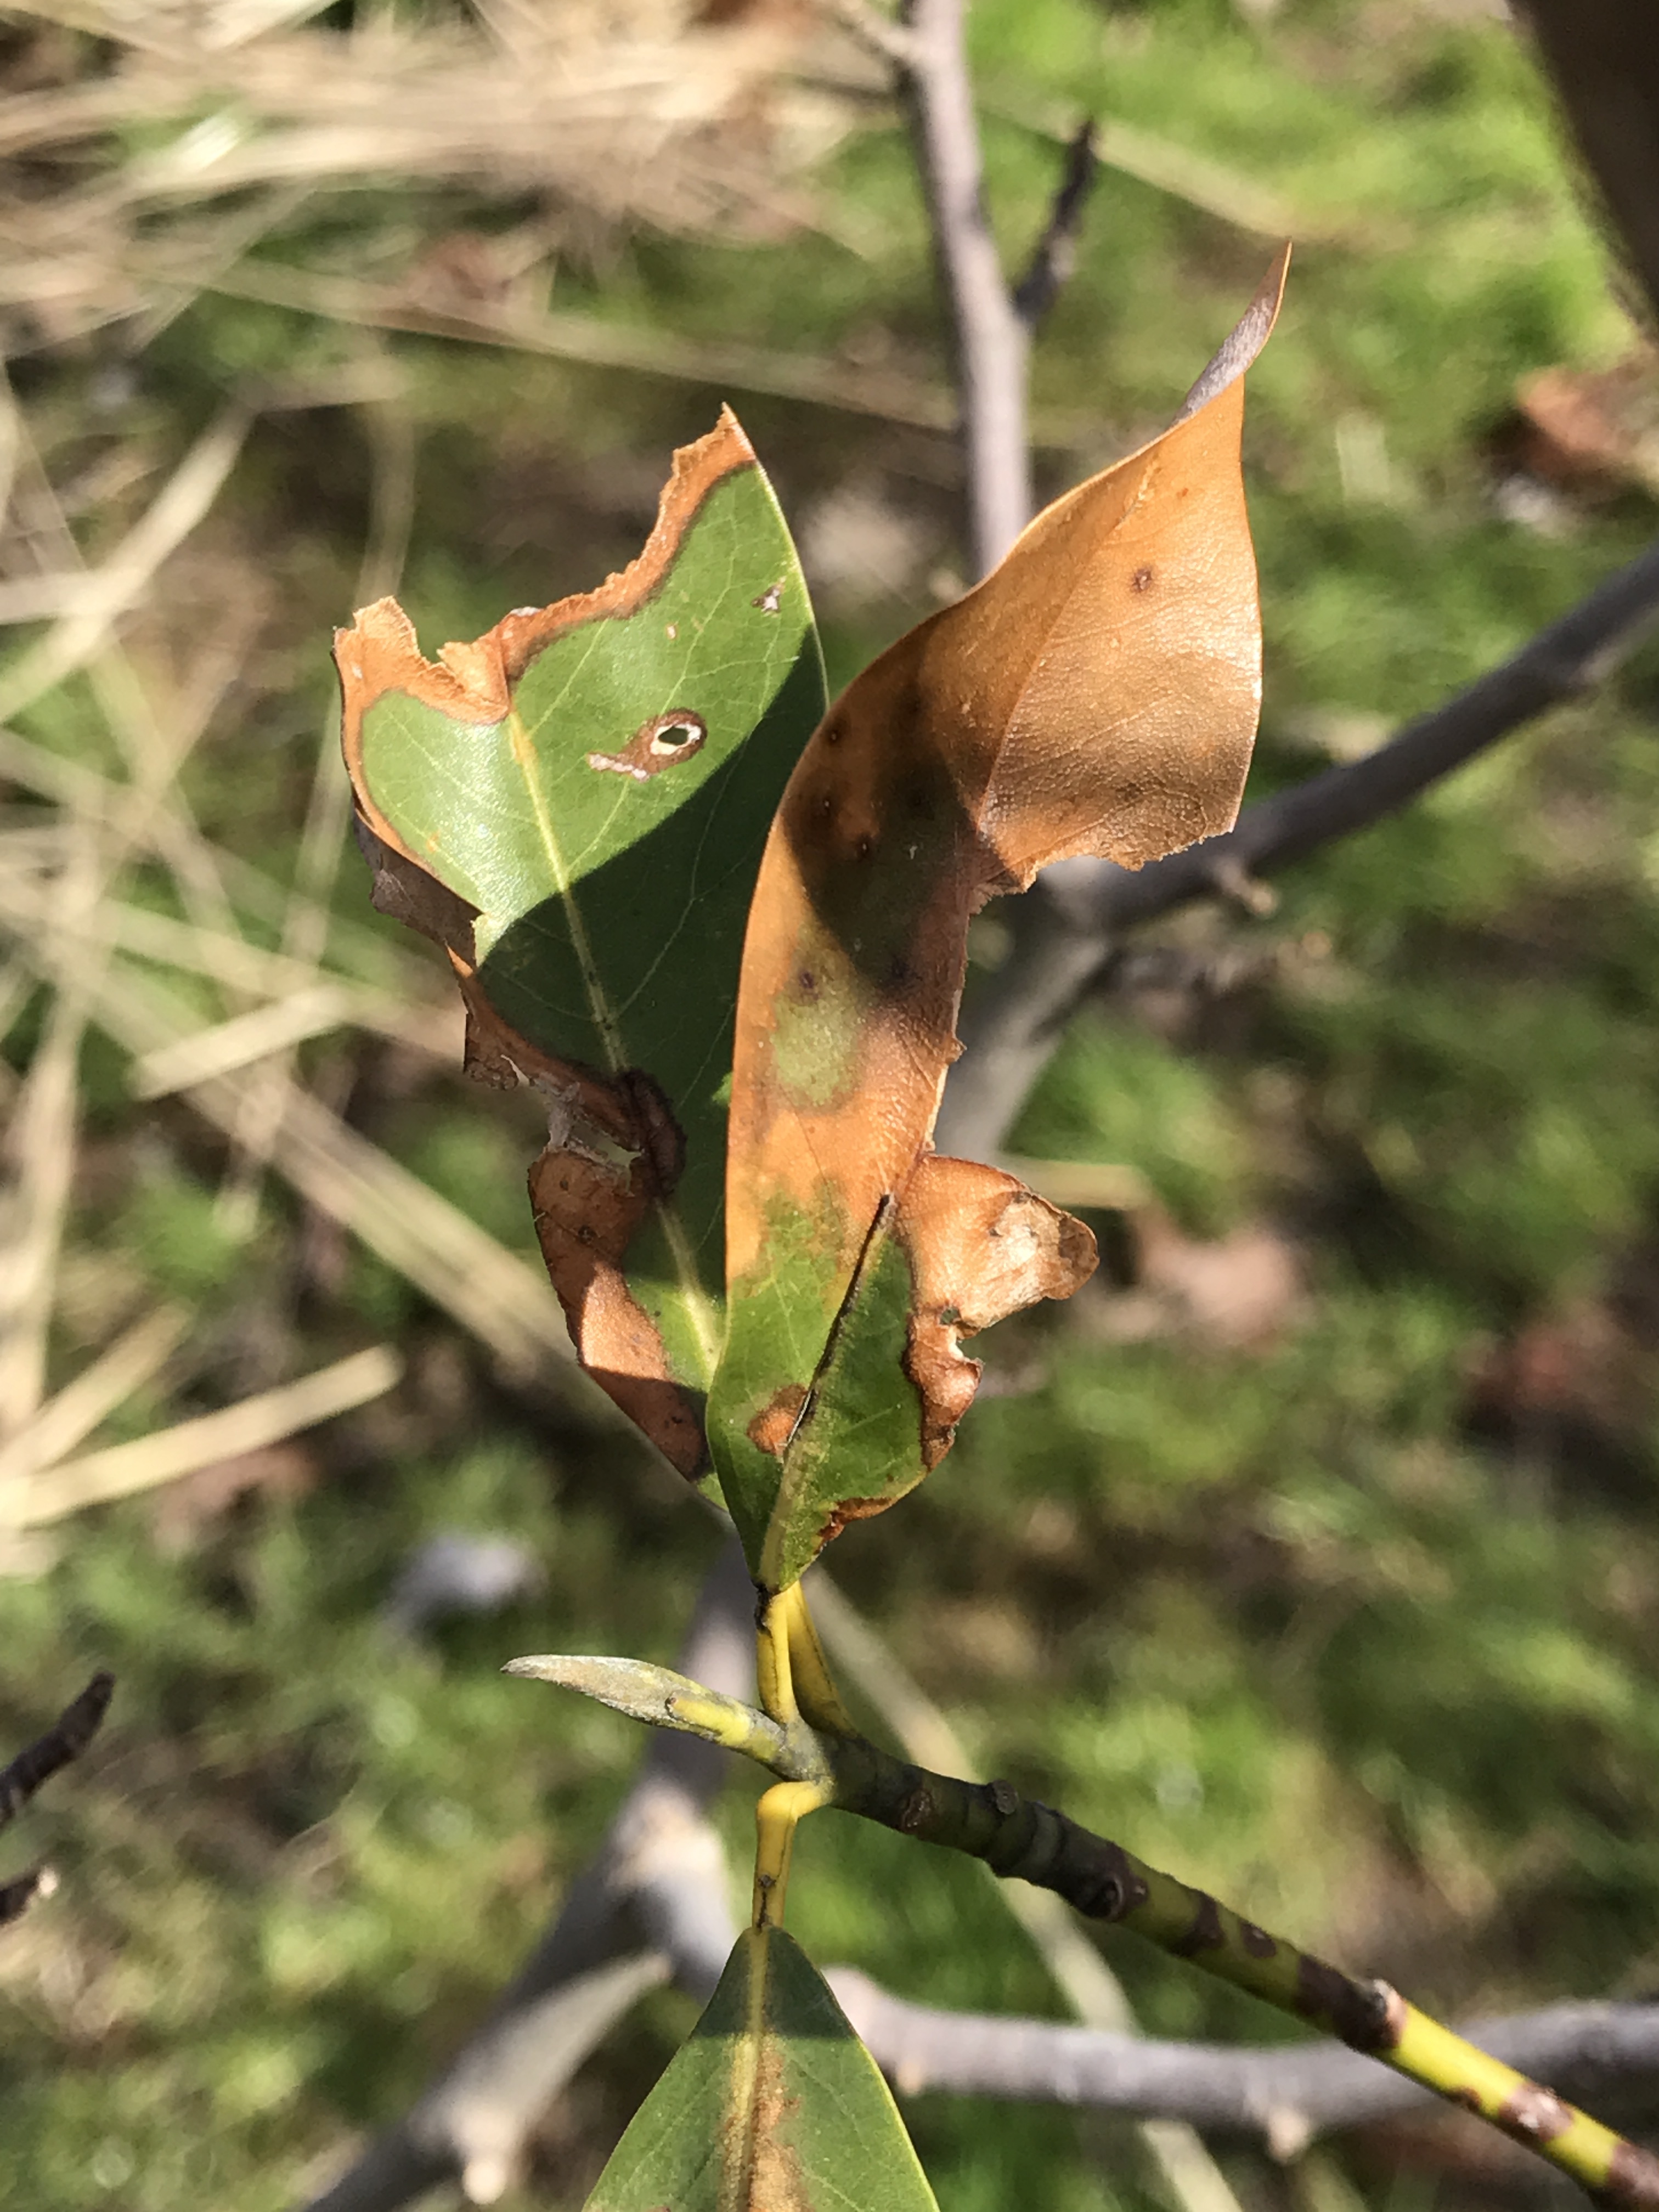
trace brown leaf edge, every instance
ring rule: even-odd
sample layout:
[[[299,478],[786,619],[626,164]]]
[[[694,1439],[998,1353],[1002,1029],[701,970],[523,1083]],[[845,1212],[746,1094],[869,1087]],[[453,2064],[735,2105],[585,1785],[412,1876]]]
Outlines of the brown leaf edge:
[[[671,1197],[683,1165],[684,1143],[666,1098],[645,1070],[603,1071],[547,1054],[500,1018],[477,973],[473,927],[477,909],[437,879],[376,805],[363,762],[363,718],[384,695],[397,691],[457,721],[477,725],[505,720],[517,685],[543,648],[585,623],[632,616],[660,590],[692,520],[719,483],[757,460],[732,410],[724,406],[714,431],[676,453],[653,528],[639,556],[592,592],[510,613],[476,641],[443,644],[435,664],[422,656],[412,623],[393,598],[362,608],[333,641],[343,699],[342,746],[355,797],[358,839],[373,872],[373,904],[436,941],[449,957],[466,1009],[466,1072],[496,1088],[531,1083],[549,1107],[550,1141],[530,1170],[529,1188],[538,1242],[581,1364],[683,1475],[694,1480],[705,1468],[708,1451],[698,1401],[672,1373],[659,1330],[627,1285],[625,1255],[642,1220]]]
[[[899,1202],[896,1229],[909,1262],[915,1291],[903,1366],[921,1400],[923,1464],[930,1472],[946,1454],[981,1376],[981,1364],[962,1352],[959,1340],[1045,1298],[1067,1299],[1094,1273],[1099,1261],[1095,1238],[1085,1224],[1045,1200],[1006,1171],[981,1164],[929,1153],[918,1161]]]

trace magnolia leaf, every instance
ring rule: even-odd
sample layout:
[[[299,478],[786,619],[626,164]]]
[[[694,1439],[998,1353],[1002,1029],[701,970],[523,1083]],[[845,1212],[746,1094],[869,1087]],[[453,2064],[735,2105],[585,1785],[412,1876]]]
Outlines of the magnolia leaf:
[[[550,1135],[529,1177],[538,1238],[582,1364],[684,1474],[697,1476],[707,1464],[702,1410],[722,1334],[725,1097],[744,919],[768,828],[789,774],[825,702],[821,658],[796,556],[772,491],[729,410],[711,434],[677,454],[653,534],[638,559],[592,592],[509,615],[476,642],[443,647],[436,665],[421,657],[410,621],[389,599],[362,611],[335,642],[344,698],[343,742],[378,905],[434,938],[447,950],[467,1006],[469,1069],[491,1084],[532,1083],[545,1099]]]
[[[822,1978],[787,1932],[749,1929],[741,1934],[708,2008],[629,2127],[587,2202],[586,2212],[938,2212],[934,2200],[886,2085]]]
[[[769,841],[751,910],[738,1012],[727,1180],[728,1339],[708,1410],[714,1462],[757,1579],[775,1590],[792,1582],[848,1519],[881,1510],[917,1482],[947,1449],[980,1373],[958,1340],[1039,1297],[1069,1295],[1096,1264],[1090,1233],[999,1170],[933,1156],[928,1141],[955,1039],[969,918],[993,895],[1024,889],[1042,866],[1091,853],[1133,868],[1231,826],[1241,795],[1260,707],[1260,630],[1255,566],[1239,472],[1243,374],[1273,327],[1288,258],[1283,255],[1169,432],[1044,510],[984,583],[910,632],[857,678],[828,713],[793,774]]]

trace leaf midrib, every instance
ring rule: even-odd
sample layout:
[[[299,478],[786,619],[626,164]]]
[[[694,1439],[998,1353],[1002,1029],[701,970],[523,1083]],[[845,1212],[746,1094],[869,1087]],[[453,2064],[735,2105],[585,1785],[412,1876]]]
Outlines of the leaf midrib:
[[[593,1026],[602,1045],[608,1075],[619,1078],[632,1064],[596,959],[570,870],[549,809],[532,741],[515,706],[508,716],[510,750],[524,784],[547,865],[562,906]],[[653,1201],[702,1363],[705,1386],[711,1381],[719,1357],[720,1334],[710,1300],[698,1273],[684,1221],[677,1206],[659,1198]]]

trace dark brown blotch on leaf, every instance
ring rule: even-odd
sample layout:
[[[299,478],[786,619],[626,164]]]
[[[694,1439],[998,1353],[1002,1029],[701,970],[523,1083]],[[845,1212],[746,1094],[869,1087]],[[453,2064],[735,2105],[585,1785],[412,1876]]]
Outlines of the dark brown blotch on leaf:
[[[826,1518],[820,1532],[819,1550],[824,1548],[852,1522],[874,1516],[887,1510],[893,1501],[890,1495],[852,1497],[840,1501]]]
[[[670,1197],[684,1164],[684,1137],[659,1086],[643,1071],[630,1069],[608,1087],[592,1077],[588,1099],[543,1077],[540,1085],[550,1102],[550,1141],[530,1170],[529,1188],[538,1243],[583,1364],[614,1401],[687,1478],[699,1476],[707,1461],[702,1414],[692,1395],[673,1378],[659,1329],[629,1286],[623,1262],[630,1243],[653,1205]],[[605,1109],[600,1116],[580,1110],[595,1095]]]
[[[694,757],[706,743],[708,729],[703,716],[688,709],[674,709],[643,723],[622,750],[615,753],[592,752],[586,756],[588,766],[597,770],[617,773],[641,782]]]
[[[579,1148],[580,1139],[549,1145],[530,1170],[529,1188],[537,1236],[552,1282],[586,1368],[622,1410],[646,1433],[682,1474],[693,1479],[702,1472],[707,1448],[696,1401],[672,1376],[660,1332],[629,1289],[623,1263],[629,1244],[651,1204],[650,1173],[640,1155],[627,1168]]]

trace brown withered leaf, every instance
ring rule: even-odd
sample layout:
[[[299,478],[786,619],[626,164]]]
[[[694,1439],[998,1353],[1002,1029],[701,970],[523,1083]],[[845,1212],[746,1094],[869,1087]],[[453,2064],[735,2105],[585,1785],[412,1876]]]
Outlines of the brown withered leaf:
[[[879,1510],[915,1483],[946,1449],[978,1376],[956,1340],[1039,1296],[1066,1295],[1094,1266],[1089,1233],[997,1171],[934,1158],[928,1139],[951,1058],[969,918],[992,895],[1023,889],[1050,861],[1088,852],[1133,867],[1230,827],[1242,793],[1260,705],[1260,633],[1255,568],[1239,469],[1243,373],[1272,330],[1288,255],[1283,254],[1168,433],[1047,508],[983,584],[904,637],[860,675],[828,712],[791,779],[763,861],[747,936],[738,1014],[727,1182],[728,1335],[708,1416],[715,1464],[758,1578],[773,1589],[792,1581],[848,1517]]]

